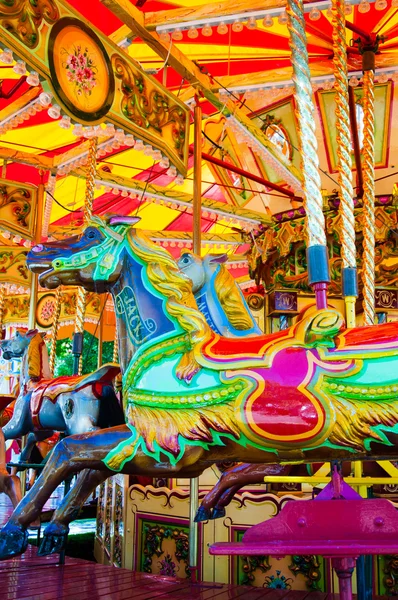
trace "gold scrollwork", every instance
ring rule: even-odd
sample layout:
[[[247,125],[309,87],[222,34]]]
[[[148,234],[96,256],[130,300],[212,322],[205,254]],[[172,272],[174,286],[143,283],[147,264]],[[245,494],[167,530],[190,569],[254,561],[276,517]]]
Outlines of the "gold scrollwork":
[[[11,189],[4,185],[0,186],[0,209],[12,205],[11,214],[19,226],[26,228],[28,227],[27,218],[31,211],[32,196],[29,190],[22,188]]]
[[[165,127],[171,125],[172,138],[178,154],[183,157],[186,132],[186,116],[184,110],[178,105],[170,106],[170,99],[156,88],[148,90],[147,83],[139,71],[134,71],[128,63],[120,55],[113,55],[111,59],[115,77],[121,80],[121,88],[123,96],[121,107],[123,114],[137,126],[147,130],[152,129],[162,135]]]
[[[59,17],[59,11],[57,6],[55,0],[0,0],[0,22],[1,26],[11,33],[30,49],[34,49],[38,45],[39,39],[39,29],[44,19],[49,24],[55,23]]]

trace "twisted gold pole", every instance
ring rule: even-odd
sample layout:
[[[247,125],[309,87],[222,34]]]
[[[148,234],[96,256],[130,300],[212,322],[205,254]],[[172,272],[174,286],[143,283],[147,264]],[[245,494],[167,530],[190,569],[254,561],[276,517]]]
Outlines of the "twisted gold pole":
[[[333,39],[335,87],[336,119],[337,162],[339,172],[340,196],[340,204],[342,251],[342,257],[343,267],[356,267],[355,225],[352,177],[352,163],[351,152],[352,148],[350,129],[347,65],[346,56],[346,48],[344,0],[332,0],[333,28]]]
[[[302,161],[301,167],[303,176],[304,202],[304,207],[306,211],[306,227],[308,242],[308,246],[320,245],[326,247],[325,224],[323,209],[323,200],[321,190],[321,182],[318,170],[319,165],[317,141],[315,131],[314,107],[312,97],[312,90],[308,60],[307,42],[305,31],[305,24],[302,0],[288,0],[287,11],[289,21],[288,25],[290,37],[289,41],[293,71],[293,78],[295,89],[295,98],[297,105],[298,128]]]
[[[52,326],[51,340],[49,362],[49,366],[52,376],[54,376],[55,365],[56,361],[56,348],[58,332],[61,311],[62,301],[62,286],[59,286],[56,291],[55,300],[55,307],[54,318]]]
[[[98,137],[93,137],[90,142],[88,157],[88,166],[86,180],[85,200],[83,210],[84,223],[88,222],[92,216],[95,187],[96,167],[96,159],[98,143]],[[76,307],[76,312],[75,333],[79,333],[83,335],[84,331],[84,321],[86,306],[86,290],[79,286],[78,291]],[[79,356],[78,376],[82,374],[82,369],[83,355]]]
[[[343,293],[345,301],[347,327],[355,327],[355,296],[352,290],[347,293],[344,281],[348,269],[356,269],[356,250],[354,204],[353,198],[351,144],[347,59],[346,46],[345,13],[345,0],[332,0],[333,30],[333,55],[335,83],[336,124],[337,160],[340,189],[339,196],[340,201],[339,210],[341,224]],[[356,288],[356,270],[354,274]]]
[[[113,353],[112,362],[117,363],[118,361],[118,352],[119,354],[118,347],[118,335],[117,328],[115,328],[115,336],[113,348]]]
[[[364,120],[363,163],[362,169],[364,182],[363,209],[363,265],[362,272],[363,294],[364,325],[373,325],[375,318],[374,298],[375,286],[375,214],[374,205],[375,201],[374,176],[374,74],[373,70],[366,70],[363,75],[363,102]]]
[[[75,333],[84,334],[84,325],[86,305],[87,294],[85,289],[81,287],[78,287],[76,306],[75,325]],[[79,358],[78,375],[82,375],[82,367],[83,355],[81,354]]]
[[[5,302],[6,294],[6,290],[4,286],[1,286],[0,289],[0,341],[2,338],[3,320],[4,316]]]

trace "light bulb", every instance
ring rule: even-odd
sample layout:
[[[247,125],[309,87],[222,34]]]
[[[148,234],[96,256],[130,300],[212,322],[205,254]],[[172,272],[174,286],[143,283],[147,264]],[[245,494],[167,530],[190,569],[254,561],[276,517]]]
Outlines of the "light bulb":
[[[26,80],[27,84],[33,87],[35,87],[39,85],[40,83],[40,81],[38,73],[34,71],[31,71]]]
[[[90,139],[94,137],[94,132],[93,127],[86,127],[85,126],[83,135],[86,139]]]
[[[39,100],[40,104],[44,107],[47,107],[51,102],[52,95],[51,94],[46,92],[42,92],[39,96]]]
[[[376,0],[375,5],[375,9],[379,11],[384,10],[386,7],[387,9],[387,0]]]
[[[262,23],[264,27],[268,28],[272,27],[274,23],[273,19],[270,15],[266,15],[263,20]]]
[[[386,73],[382,73],[378,78],[378,82],[381,83],[386,83],[388,80],[388,75]]]
[[[182,40],[183,38],[183,34],[181,30],[181,29],[178,28],[173,31],[171,36],[173,40],[178,41]]]
[[[257,23],[255,17],[253,17],[253,16],[249,18],[247,23],[246,25],[247,29],[252,30],[256,29],[257,27]]]
[[[117,129],[115,135],[116,140],[120,142],[124,142],[125,135],[123,129]]]
[[[129,147],[133,147],[135,143],[135,140],[133,135],[132,134],[128,134],[125,136],[124,143],[125,145]]]
[[[143,154],[146,156],[152,156],[153,154],[153,149],[151,145],[148,144],[144,146],[143,150]]]
[[[26,72],[26,63],[22,60],[17,60],[16,64],[13,67],[13,71],[18,74],[20,75],[24,75]]]
[[[279,15],[278,20],[279,24],[284,25],[288,23],[288,16],[285,10]]]
[[[224,23],[226,22],[222,22],[218,25],[217,29],[217,33],[221,35],[226,35],[224,34],[228,33],[228,26]]]
[[[232,31],[237,32],[241,32],[243,29],[243,24],[238,20],[236,20],[232,25]]]
[[[169,161],[168,157],[163,156],[159,163],[159,166],[164,169],[168,169],[169,167]]]
[[[358,6],[358,11],[363,14],[369,12],[370,8],[370,3],[367,1],[369,0],[361,0]]]
[[[57,104],[55,104],[48,109],[47,114],[53,119],[57,119],[60,117],[61,111],[61,107]]]
[[[74,135],[77,137],[82,137],[84,132],[83,131],[83,126],[80,124],[75,124],[75,125],[72,131],[73,135]]]
[[[161,151],[159,149],[155,149],[153,153],[153,159],[156,161],[161,161],[162,157]]]
[[[67,130],[70,128],[71,124],[71,120],[69,116],[65,115],[64,115],[61,120],[60,119],[59,126],[63,129]]]
[[[167,171],[166,175],[167,174],[170,177],[175,178],[177,175],[177,171],[175,166],[173,165],[171,165]]]
[[[212,36],[213,30],[212,32],[212,27],[208,24],[206,24],[202,29],[202,35],[206,37],[208,37]]]
[[[106,137],[113,137],[115,134],[115,128],[113,124],[107,124],[103,132],[103,135]]]
[[[325,81],[323,84],[323,88],[326,90],[331,90],[334,86],[334,79],[332,79]]]
[[[313,7],[310,12],[309,15],[309,19],[312,21],[316,21],[320,19],[321,17],[321,13],[317,7]]]
[[[159,36],[159,39],[163,42],[170,42],[170,34],[166,31],[162,31]]]
[[[351,4],[346,2],[344,6],[344,14],[347,16],[351,14],[353,9],[352,5]]]
[[[8,48],[4,48],[3,52],[0,53],[0,61],[6,64],[11,64],[14,62],[12,50]]]
[[[396,84],[398,81],[398,73],[397,71],[393,73],[391,77],[392,81],[394,81]]]
[[[140,151],[142,151],[144,148],[144,144],[142,140],[138,139],[137,138],[135,145],[135,150]]]
[[[175,179],[174,182],[177,186],[180,186],[184,184],[184,179],[183,175],[179,173]]]
[[[195,27],[191,26],[188,31],[187,34],[188,38],[192,39],[196,39],[199,35],[198,31]]]

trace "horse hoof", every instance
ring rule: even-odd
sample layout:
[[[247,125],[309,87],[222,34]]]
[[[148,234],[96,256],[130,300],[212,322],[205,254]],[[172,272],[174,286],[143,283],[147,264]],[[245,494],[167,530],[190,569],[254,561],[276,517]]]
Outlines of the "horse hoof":
[[[197,511],[194,521],[196,522],[200,522],[209,520],[211,517],[211,511],[202,506],[200,506]]]
[[[68,534],[69,528],[65,528],[58,526],[53,525],[49,524],[46,529],[37,554],[40,556],[44,556],[49,555],[55,553],[60,553],[65,548]]]
[[[223,507],[218,507],[216,506],[213,510],[211,517],[210,517],[212,520],[225,517],[226,515],[226,509]]]
[[[28,533],[26,529],[11,523],[9,523],[4,526],[0,532],[0,560],[4,560],[23,553],[25,552],[28,544]]]

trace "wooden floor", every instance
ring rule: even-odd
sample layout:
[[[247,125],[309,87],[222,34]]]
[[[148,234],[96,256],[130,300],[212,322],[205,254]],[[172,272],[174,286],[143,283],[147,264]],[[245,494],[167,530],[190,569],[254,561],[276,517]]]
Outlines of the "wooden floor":
[[[259,589],[210,583],[191,584],[185,580],[176,580],[168,577],[154,576],[97,564],[79,559],[66,558],[66,564],[61,566],[57,565],[56,556],[41,558],[36,556],[36,550],[30,546],[24,556],[0,562],[0,600],[147,600],[260,600],[264,598],[270,600],[331,600],[326,594],[288,591],[284,590]]]

